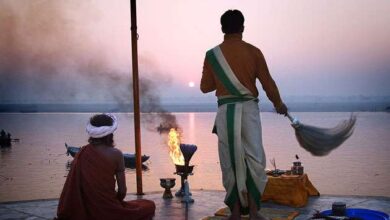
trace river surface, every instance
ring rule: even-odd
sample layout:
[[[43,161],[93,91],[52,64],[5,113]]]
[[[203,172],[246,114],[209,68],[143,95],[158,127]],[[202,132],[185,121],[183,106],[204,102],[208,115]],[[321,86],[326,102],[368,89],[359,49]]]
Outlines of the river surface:
[[[263,142],[267,158],[267,168],[271,169],[270,159],[275,158],[278,169],[289,169],[298,154],[306,172],[316,188],[323,194],[344,195],[363,195],[390,196],[390,114],[382,112],[359,112],[357,116],[357,122],[354,134],[340,147],[324,157],[314,157],[299,146],[295,138],[294,132],[287,119],[274,113],[261,113],[263,132]],[[68,170],[67,164],[72,161],[71,157],[66,155],[65,142],[74,146],[81,146],[86,144],[88,138],[85,132],[85,124],[94,113],[1,113],[0,118],[0,128],[4,129],[12,134],[14,138],[19,138],[20,142],[15,142],[11,148],[2,148],[0,155],[0,202],[9,201],[52,198],[59,198]],[[217,137],[210,132],[214,121],[215,113],[175,113],[183,132],[182,143],[195,144],[199,147],[191,162],[195,166],[194,175],[189,177],[190,189],[200,189],[223,190],[217,150]],[[177,181],[174,191],[178,189],[179,177],[174,174],[174,166],[170,160],[166,143],[167,137],[147,128],[142,125],[142,153],[150,156],[150,160],[144,164],[149,168],[143,172],[143,190],[147,192],[163,190],[159,184],[159,178],[166,177],[175,177]],[[115,134],[116,147],[125,152],[134,153],[134,143],[133,114],[117,113],[119,121],[119,127]],[[350,113],[344,112],[300,112],[294,114],[304,123],[324,127],[333,127],[340,121],[348,118]],[[126,180],[129,194],[136,192],[135,170],[126,169]]]

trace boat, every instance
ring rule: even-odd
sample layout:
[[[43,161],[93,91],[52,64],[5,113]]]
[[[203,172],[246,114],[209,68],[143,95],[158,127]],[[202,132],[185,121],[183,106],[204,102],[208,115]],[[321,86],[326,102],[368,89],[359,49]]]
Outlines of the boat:
[[[11,138],[11,134],[9,133],[7,133],[2,129],[0,133],[0,147],[11,147],[11,143],[12,139]]]
[[[3,148],[7,147],[11,147],[12,144],[11,143],[12,139],[11,139],[7,137],[5,138],[0,138],[0,146],[1,148],[5,147]]]
[[[125,167],[130,168],[135,168],[136,164],[136,156],[135,154],[125,153],[123,155],[124,157]],[[66,154],[69,156],[70,155],[73,157],[80,151],[81,147],[70,146],[66,143],[65,142],[65,146],[67,150]],[[143,154],[141,158],[142,163],[146,161],[151,157]]]

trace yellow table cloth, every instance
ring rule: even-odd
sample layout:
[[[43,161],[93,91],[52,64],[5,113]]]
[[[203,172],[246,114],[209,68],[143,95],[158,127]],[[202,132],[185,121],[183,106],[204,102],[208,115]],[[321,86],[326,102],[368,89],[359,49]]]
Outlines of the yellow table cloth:
[[[319,196],[320,194],[310,181],[306,173],[302,175],[283,175],[276,177],[272,176],[268,176],[268,181],[265,188],[264,192],[262,196],[262,201],[272,201],[279,204],[286,205],[294,207],[302,207],[306,205],[308,200],[308,196]]]

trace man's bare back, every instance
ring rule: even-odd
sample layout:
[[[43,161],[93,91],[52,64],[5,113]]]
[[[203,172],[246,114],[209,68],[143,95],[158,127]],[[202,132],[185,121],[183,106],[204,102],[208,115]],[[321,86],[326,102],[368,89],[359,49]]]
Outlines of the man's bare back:
[[[100,153],[106,158],[113,163],[116,164],[117,171],[118,170],[124,170],[123,156],[122,152],[118,149],[110,146],[102,145],[94,145],[95,149]],[[122,166],[123,164],[123,168]]]
[[[101,144],[97,145],[94,145],[95,149],[102,155],[114,164],[116,165],[116,170],[113,171],[117,181],[118,188],[118,192],[117,196],[119,200],[123,200],[126,195],[127,190],[124,170],[125,172],[124,159],[123,154],[119,149],[109,146]]]

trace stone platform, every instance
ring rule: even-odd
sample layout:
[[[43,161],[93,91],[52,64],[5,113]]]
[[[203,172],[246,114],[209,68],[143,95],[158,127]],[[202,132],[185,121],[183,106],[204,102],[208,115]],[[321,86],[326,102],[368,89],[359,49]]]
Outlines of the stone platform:
[[[186,219],[193,220],[197,220],[214,213],[219,208],[224,207],[223,201],[225,193],[221,191],[199,190],[194,190],[192,198],[196,201],[192,204],[186,205],[180,202],[179,198],[174,198],[170,200],[166,200],[162,199],[162,192],[147,193],[142,197],[131,194],[127,195],[125,200],[130,200],[140,198],[153,200],[156,204],[156,214],[154,219],[159,220],[182,220]],[[311,217],[313,213],[317,210],[323,211],[331,208],[332,203],[336,201],[341,201],[346,203],[348,208],[366,208],[381,211],[390,214],[390,197],[354,196],[336,196],[322,195],[319,197],[311,197],[307,206],[303,208],[294,208],[278,205],[270,202],[262,203],[262,207],[278,208],[288,210],[296,210],[301,213],[295,220],[305,220]],[[49,199],[45,200],[21,201],[16,202],[0,203],[0,220],[13,219],[24,219],[28,220],[43,219],[54,219],[58,203],[58,199]]]

